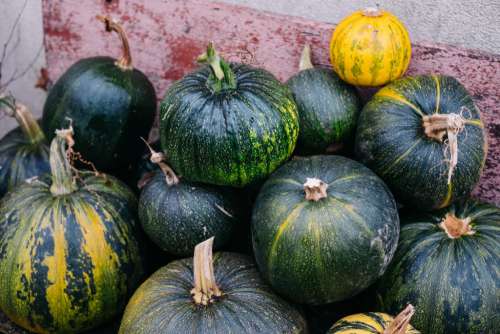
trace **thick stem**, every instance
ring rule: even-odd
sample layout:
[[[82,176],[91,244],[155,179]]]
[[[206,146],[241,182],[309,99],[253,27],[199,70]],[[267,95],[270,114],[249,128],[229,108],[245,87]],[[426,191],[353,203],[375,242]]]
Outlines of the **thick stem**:
[[[130,49],[130,47],[127,36],[122,26],[113,20],[108,16],[98,15],[96,18],[105,24],[106,31],[112,31],[116,32],[119,36],[121,40],[122,44],[122,57],[116,61],[116,65],[123,70],[133,70],[132,59]]]
[[[216,300],[216,298],[222,296],[222,292],[219,288],[216,283],[213,266],[212,250],[214,238],[213,237],[197,245],[195,248],[193,260],[194,287],[191,291],[191,294],[195,303],[199,305],[208,305]]]
[[[210,66],[212,72],[208,78],[207,84],[213,92],[219,92],[225,90],[231,90],[236,88],[237,84],[235,76],[229,64],[222,58],[218,54],[214,47],[213,42],[210,42],[205,53],[198,57],[198,62],[206,64]]]
[[[305,199],[309,201],[318,201],[323,198],[327,197],[327,192],[328,184],[327,184],[321,180],[316,178],[307,178],[305,183],[303,184],[305,193]]]
[[[382,16],[383,13],[382,10],[381,11],[378,5],[375,7],[369,7],[365,8],[362,12],[363,15],[369,17],[378,17]]]
[[[167,185],[172,186],[170,185],[175,185],[179,183],[179,178],[175,173],[172,168],[165,163],[165,156],[164,154],[160,152],[156,152],[149,144],[145,139],[141,137],[142,141],[143,140],[150,151],[151,155],[150,160],[153,163],[157,164],[160,168],[165,176]]]
[[[29,140],[33,144],[37,144],[45,140],[45,136],[38,123],[34,118],[32,114],[28,108],[24,104],[14,101],[6,101],[2,103],[8,107],[5,110],[7,115],[15,118],[24,134]],[[0,96],[0,99],[9,99],[6,97]]]
[[[69,160],[69,155],[71,154],[74,144],[72,127],[68,128],[69,129],[56,130],[56,135],[51,143],[50,150],[50,159],[49,159],[52,177],[52,184],[50,188],[51,193],[56,196],[70,194],[78,189],[73,176],[73,168]]]
[[[299,64],[299,69],[300,71],[314,68],[314,67],[311,60],[311,49],[309,44],[306,44],[304,47]]]
[[[456,239],[461,237],[465,235],[473,235],[475,232],[470,225],[471,221],[471,217],[463,218],[459,218],[455,216],[455,215],[451,213],[447,213],[439,225],[439,227],[445,231],[449,238]]]
[[[410,303],[401,313],[397,315],[394,319],[384,331],[383,334],[405,334],[409,325],[411,319],[415,311],[413,306]]]

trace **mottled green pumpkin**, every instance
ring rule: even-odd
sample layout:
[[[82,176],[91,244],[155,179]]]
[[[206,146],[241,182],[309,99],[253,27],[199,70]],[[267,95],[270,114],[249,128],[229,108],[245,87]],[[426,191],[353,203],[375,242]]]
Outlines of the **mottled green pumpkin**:
[[[79,333],[99,326],[119,314],[142,275],[142,268],[137,241],[134,237],[137,202],[132,192],[118,180],[110,176],[82,172],[75,176],[67,157],[69,151],[65,147],[65,141],[71,142],[70,134],[62,132],[52,142],[50,150],[51,175],[43,176],[19,186],[4,197],[0,207],[0,308],[12,321],[29,330],[38,333]]]
[[[395,201],[385,184],[371,170],[356,162],[340,156],[314,156],[290,161],[279,169],[266,181],[257,198],[252,215],[252,234],[254,251],[259,270],[275,291],[298,303],[323,304],[344,300],[361,292],[383,274],[392,257],[397,245],[399,229],[399,221]]]
[[[361,102],[356,89],[343,81],[331,70],[320,68],[314,68],[311,62],[309,46],[305,46],[299,67],[300,71],[286,82],[291,91],[298,108],[300,130],[297,145],[297,153],[302,154],[319,154],[338,151],[348,144],[352,146],[357,117],[361,107]]]
[[[445,207],[457,200],[468,196],[478,181],[485,161],[487,146],[483,123],[478,110],[466,89],[453,77],[437,75],[424,75],[403,78],[388,85],[375,94],[371,101],[366,104],[359,117],[355,146],[356,154],[361,161],[380,176],[391,189],[398,200],[411,207],[426,210]],[[452,163],[455,157],[456,166]]]
[[[241,64],[228,64],[220,58],[211,45],[202,59],[210,64],[199,69],[173,84],[166,94],[161,105],[160,126],[160,133],[162,148],[174,170],[188,180],[220,185],[241,187],[264,178],[290,157],[295,147],[298,131],[298,118],[295,103],[288,88],[280,83],[274,76],[265,70]]]
[[[442,334],[446,333],[489,334],[498,333],[500,301],[499,295],[500,285],[500,208],[471,200],[452,205],[446,209],[427,214],[421,213],[402,218],[402,225],[399,245],[391,265],[377,286],[382,309],[390,313],[394,312],[409,303],[414,304],[417,310],[411,323],[423,333]]]

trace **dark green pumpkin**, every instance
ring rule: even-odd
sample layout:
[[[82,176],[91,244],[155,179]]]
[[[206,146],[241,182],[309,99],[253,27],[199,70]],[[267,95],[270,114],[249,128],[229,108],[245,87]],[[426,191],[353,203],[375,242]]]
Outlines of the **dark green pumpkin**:
[[[275,291],[298,303],[323,304],[343,300],[358,294],[383,274],[396,248],[399,230],[399,221],[394,199],[385,184],[367,168],[356,162],[340,156],[315,156],[290,161],[274,173],[263,186],[255,203],[252,219],[252,234],[254,251],[259,270]]]
[[[288,88],[280,83],[273,75],[264,70],[241,64],[228,64],[221,59],[210,44],[204,59],[211,64],[186,76],[174,84],[168,91],[161,105],[160,132],[162,147],[174,170],[189,180],[214,184],[240,187],[264,178],[290,157],[294,149],[298,133],[298,119],[295,104]]]
[[[182,334],[269,333],[307,333],[306,322],[300,313],[288,303],[273,293],[260,277],[251,259],[247,256],[235,253],[217,253],[213,255],[213,269],[211,253],[206,255],[202,269],[196,269],[197,256],[195,251],[195,259],[189,258],[172,262],[160,269],[141,285],[130,300],[123,317],[119,334]],[[197,281],[197,277],[203,280],[203,289]],[[199,276],[204,269],[208,275],[204,277]]]
[[[440,334],[445,333],[489,334],[498,333],[500,301],[499,297],[500,285],[500,208],[471,200],[452,205],[448,208],[431,213],[416,214],[403,218],[399,245],[391,265],[377,286],[382,309],[389,312],[394,312],[408,303],[413,304],[417,310],[412,320],[412,324],[424,333]]]
[[[354,87],[341,80],[332,70],[313,67],[310,57],[310,48],[306,45],[301,59],[300,72],[291,77],[287,82],[298,108],[300,129],[297,144],[297,152],[301,154],[319,154],[338,151],[347,145],[352,145],[357,118],[361,106],[361,102]]]
[[[439,75],[426,75],[400,79],[381,89],[365,106],[360,115],[356,134],[355,151],[360,160],[379,175],[389,186],[398,200],[411,207],[426,210],[445,207],[456,200],[468,196],[474,186],[478,181],[485,161],[487,146],[484,128],[479,112],[467,90],[455,78]],[[424,119],[431,117],[434,124],[438,126],[439,117],[453,115],[462,123],[456,135],[458,152],[456,168],[450,167],[450,161],[452,149],[450,132],[438,131],[425,134]],[[454,172],[448,182],[450,169]]]
[[[135,235],[137,202],[132,192],[123,184],[111,176],[82,172],[75,176],[67,157],[68,151],[65,146],[65,141],[71,142],[70,132],[61,132],[52,142],[50,150],[51,175],[46,175],[19,186],[4,197],[0,207],[0,287],[0,307],[11,320],[28,330],[38,333],[78,333],[97,327],[119,314],[142,275],[142,267]]]
[[[118,31],[124,43],[124,56],[118,60],[108,57],[95,57],[80,60],[73,65],[62,75],[49,92],[44,108],[42,122],[43,128],[48,138],[53,138],[55,130],[68,126],[68,118],[73,120],[76,144],[75,149],[96,166],[98,170],[111,171],[126,167],[139,158],[143,148],[140,137],[147,137],[151,127],[156,109],[156,97],[154,88],[151,83],[142,72],[132,67],[128,45],[123,30],[117,25],[106,20],[113,30]]]

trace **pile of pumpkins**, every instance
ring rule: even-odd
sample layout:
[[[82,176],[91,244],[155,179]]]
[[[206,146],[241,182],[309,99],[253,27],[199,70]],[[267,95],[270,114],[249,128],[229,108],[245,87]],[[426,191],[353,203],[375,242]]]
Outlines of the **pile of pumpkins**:
[[[484,167],[487,147],[484,125],[469,93],[455,78],[436,74],[401,78],[410,63],[411,47],[407,31],[394,15],[376,8],[354,13],[336,27],[330,47],[333,70],[313,67],[310,47],[305,46],[298,73],[283,85],[269,71],[243,64],[226,62],[210,43],[198,60],[203,66],[171,85],[160,106],[160,143],[141,142],[150,132],[156,110],[156,92],[145,75],[133,67],[127,36],[121,26],[108,17],[98,17],[109,31],[117,32],[123,43],[122,58],[97,57],[80,60],[68,69],[49,91],[41,122],[36,121],[25,106],[6,95],[0,99],[4,111],[18,120],[20,126],[0,140],[0,309],[17,325],[36,333],[79,333],[93,330],[124,312],[118,332],[124,334],[190,333],[306,333],[316,325],[305,320],[305,310],[361,298],[369,292],[372,297],[358,302],[369,312],[330,318],[328,333],[470,333],[495,333],[499,323],[500,208],[468,198]],[[363,107],[355,86],[376,86],[385,85]],[[155,261],[165,265],[146,278]]]

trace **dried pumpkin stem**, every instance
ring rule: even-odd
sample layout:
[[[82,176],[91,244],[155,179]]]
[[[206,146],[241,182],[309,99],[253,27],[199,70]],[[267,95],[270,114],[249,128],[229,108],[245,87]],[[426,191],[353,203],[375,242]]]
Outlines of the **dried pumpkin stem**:
[[[98,15],[96,18],[105,24],[106,31],[112,31],[116,32],[119,36],[121,40],[122,44],[122,57],[116,61],[116,65],[123,70],[132,70],[133,68],[129,42],[125,31],[122,26],[108,16]]]
[[[305,193],[305,196],[306,200],[311,201],[318,201],[323,198],[327,197],[327,194],[328,184],[317,178],[307,178],[305,183],[303,184]]]
[[[455,215],[451,213],[447,213],[441,222],[440,221],[439,227],[445,231],[449,238],[456,239],[461,237],[465,235],[471,235],[475,234],[475,232],[470,225],[471,221],[470,217],[463,218],[459,218],[455,216]]]
[[[302,52],[299,64],[299,69],[300,71],[309,69],[313,69],[314,67],[311,60],[311,49],[309,44],[306,44]]]
[[[14,99],[2,95],[0,98],[3,102],[2,104],[6,106],[5,113],[9,116],[15,118],[24,134],[29,140],[33,144],[37,144],[45,140],[45,136],[38,123],[34,118],[27,106],[14,100]],[[8,99],[12,101],[8,101]]]
[[[192,298],[196,304],[206,306],[215,301],[217,297],[222,297],[222,292],[219,288],[216,283],[213,266],[213,261],[212,252],[214,237],[213,237],[197,245],[195,248],[193,260],[194,287],[191,291]]]
[[[382,16],[382,9],[381,11],[378,5],[375,7],[369,7],[365,8],[362,12],[362,15],[369,17],[378,17]]]
[[[198,57],[198,62],[201,63],[208,64],[210,67],[212,72],[208,79],[207,84],[212,90],[214,92],[219,92],[225,90],[231,90],[237,88],[236,78],[233,71],[228,63],[224,59],[220,57],[213,44],[213,42],[210,42],[205,53]]]
[[[56,196],[65,195],[73,192],[77,190],[77,186],[73,174],[73,168],[69,158],[72,153],[72,149],[74,145],[73,132],[72,125],[67,129],[56,130],[56,135],[51,143],[50,150],[50,156],[49,160],[52,177],[52,184],[50,188],[51,193]]]
[[[150,151],[151,155],[150,160],[153,163],[157,164],[160,168],[165,176],[166,182],[169,186],[179,184],[179,177],[175,173],[171,167],[167,164],[165,162],[166,159],[164,154],[160,152],[156,152],[151,146],[145,139],[141,137]]]
[[[410,303],[402,312],[397,315],[394,319],[384,331],[383,334],[404,334],[407,332],[407,328],[413,315],[415,311],[413,306]]]

